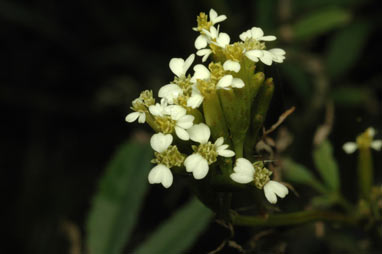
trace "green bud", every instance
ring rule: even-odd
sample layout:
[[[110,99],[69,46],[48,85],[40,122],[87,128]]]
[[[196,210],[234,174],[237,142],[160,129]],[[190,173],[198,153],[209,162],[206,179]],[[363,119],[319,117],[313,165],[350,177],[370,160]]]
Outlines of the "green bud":
[[[251,111],[252,119],[251,126],[246,138],[245,149],[245,153],[247,158],[249,158],[253,155],[254,149],[259,137],[259,133],[261,130],[273,95],[274,89],[273,78],[268,78],[262,86],[255,99],[254,105],[252,107],[252,113]]]

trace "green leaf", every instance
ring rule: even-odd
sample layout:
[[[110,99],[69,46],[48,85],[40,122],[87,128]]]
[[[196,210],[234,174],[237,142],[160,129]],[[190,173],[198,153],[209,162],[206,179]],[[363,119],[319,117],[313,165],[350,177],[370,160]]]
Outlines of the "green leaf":
[[[359,59],[366,43],[369,35],[371,31],[371,27],[369,23],[363,22],[357,22],[343,29],[336,34],[329,43],[328,51],[327,52],[326,65],[328,72],[331,77],[337,77],[345,73],[358,62],[357,60]]]
[[[315,165],[326,185],[333,191],[338,191],[340,186],[338,167],[336,162],[333,156],[333,150],[331,145],[329,141],[325,140],[318,147],[314,149],[313,153],[313,157]]]
[[[337,203],[338,201],[338,199],[336,195],[329,195],[331,194],[327,195],[317,196],[311,199],[311,205],[315,208],[320,208],[320,209],[324,208],[328,208]]]
[[[126,143],[120,147],[108,166],[105,173],[100,182],[100,186],[98,192],[95,197],[88,217],[87,226],[87,243],[91,254],[108,254],[121,253],[122,249],[126,243],[137,220],[137,215],[141,206],[147,187],[147,175],[150,168],[150,160],[152,157],[152,152],[149,146],[145,144],[133,143]]]
[[[284,170],[283,175],[287,180],[295,183],[308,185],[312,187],[318,191],[318,192],[323,193],[327,192],[325,186],[323,186],[307,168],[302,165],[297,163],[290,159],[285,159],[283,160],[283,164]]]
[[[293,25],[292,29],[294,36],[295,40],[303,40],[312,38],[325,33],[333,29],[343,25],[347,23],[350,19],[351,15],[349,11],[345,9],[331,7],[318,10],[313,12],[301,19]]]
[[[187,249],[192,245],[202,231],[209,223],[212,216],[212,212],[196,199],[193,199],[178,211],[170,218],[161,225],[159,227],[137,250],[132,253],[138,254],[173,254],[186,253]]]

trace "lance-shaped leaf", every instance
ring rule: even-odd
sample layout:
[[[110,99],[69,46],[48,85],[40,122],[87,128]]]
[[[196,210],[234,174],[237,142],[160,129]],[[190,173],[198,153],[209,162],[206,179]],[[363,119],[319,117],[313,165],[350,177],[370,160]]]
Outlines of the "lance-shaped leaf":
[[[150,160],[152,156],[152,152],[149,146],[145,144],[133,143],[126,143],[120,147],[108,166],[105,174],[101,179],[99,189],[93,201],[92,207],[90,211],[87,223],[87,244],[91,254],[109,254],[120,253],[129,238],[131,232],[137,220],[137,215],[141,206],[147,187],[147,175],[150,168]]]
[[[208,224],[212,216],[212,212],[202,204],[197,199],[193,199],[183,207],[176,212],[173,216],[166,221],[144,242],[132,253],[139,254],[171,254],[186,253],[187,249],[192,245],[199,235]]]
[[[355,23],[343,29],[336,34],[330,42],[329,45],[326,62],[326,66],[329,73],[331,77],[337,77],[343,74],[356,64],[361,55],[363,49],[368,39],[369,35],[371,31],[371,27],[369,23],[363,22]]]
[[[313,157],[316,168],[319,172],[326,185],[333,191],[338,191],[340,186],[338,167],[336,162],[333,156],[333,150],[331,144],[326,140],[313,150]]]
[[[297,163],[290,159],[284,159],[283,162],[283,169],[284,167],[283,175],[286,180],[296,183],[301,184],[308,185],[312,187],[321,193],[325,193],[326,192],[326,188],[322,185],[308,169],[302,165]]]
[[[329,7],[317,10],[307,15],[298,21],[292,28],[294,38],[298,40],[302,40],[309,39],[313,37],[318,36],[345,24],[349,21],[351,16],[349,11],[345,9]]]

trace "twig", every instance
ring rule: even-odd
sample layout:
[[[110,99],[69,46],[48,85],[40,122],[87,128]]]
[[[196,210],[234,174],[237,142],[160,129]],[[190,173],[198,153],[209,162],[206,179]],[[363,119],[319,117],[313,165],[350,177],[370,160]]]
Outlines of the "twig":
[[[310,210],[308,211],[303,211],[291,213],[277,214],[270,214],[266,216],[252,216],[240,215],[235,212],[231,212],[231,218],[234,225],[243,226],[257,227],[262,226],[283,226],[303,224],[305,223],[317,221],[326,221],[337,222],[347,224],[356,224],[357,221],[356,218],[337,213],[330,212],[324,211],[318,211]]]
[[[271,128],[265,131],[264,132],[264,136],[265,136],[269,134],[275,130],[278,126],[280,126],[287,117],[294,112],[295,108],[294,106],[292,107],[284,112],[285,113],[281,114],[277,122],[271,126]]]

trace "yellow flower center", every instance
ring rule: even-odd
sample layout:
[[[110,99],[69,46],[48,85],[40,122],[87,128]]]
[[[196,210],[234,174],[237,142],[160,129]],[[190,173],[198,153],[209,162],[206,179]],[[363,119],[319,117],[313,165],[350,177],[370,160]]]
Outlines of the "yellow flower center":
[[[151,162],[154,163],[158,164],[162,164],[169,168],[176,166],[180,167],[183,164],[185,157],[184,155],[180,153],[176,146],[169,146],[167,150],[161,153],[157,152],[154,153],[155,157]]]
[[[201,144],[198,146],[192,146],[193,150],[197,153],[199,153],[202,157],[206,159],[209,165],[215,162],[217,159],[218,154],[216,150],[216,146],[209,141],[205,144]]]

